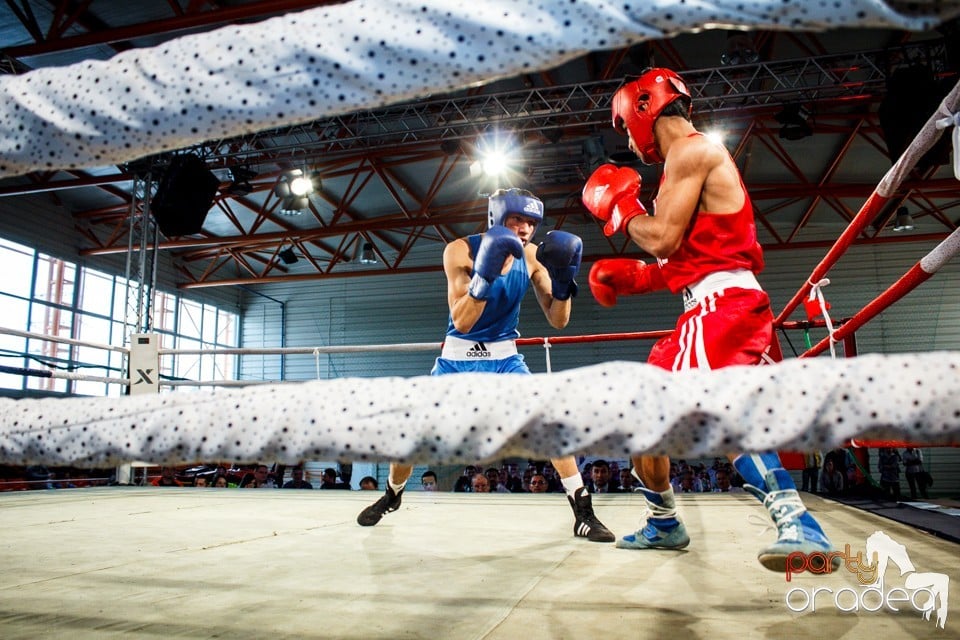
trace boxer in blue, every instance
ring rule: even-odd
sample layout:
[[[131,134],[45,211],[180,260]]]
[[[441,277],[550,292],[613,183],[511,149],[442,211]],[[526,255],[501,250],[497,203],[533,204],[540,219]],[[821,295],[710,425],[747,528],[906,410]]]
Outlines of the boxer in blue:
[[[490,196],[488,206],[488,232],[454,240],[444,250],[443,263],[448,285],[449,322],[442,351],[431,372],[432,376],[468,372],[483,372],[531,374],[522,356],[517,351],[515,341],[519,336],[518,326],[521,301],[531,284],[541,308],[551,326],[561,330],[569,322],[572,298],[578,289],[575,279],[581,261],[582,241],[578,236],[559,230],[550,231],[539,246],[532,244],[534,233],[543,219],[543,202],[528,191],[519,189],[501,189]],[[584,486],[575,459],[569,456],[550,461],[559,474],[575,516],[574,535],[598,542],[615,542],[615,537],[595,516],[590,495]],[[374,526],[385,514],[399,509],[405,484],[413,470],[412,465],[391,463],[385,495],[358,515],[357,522],[363,526]]]

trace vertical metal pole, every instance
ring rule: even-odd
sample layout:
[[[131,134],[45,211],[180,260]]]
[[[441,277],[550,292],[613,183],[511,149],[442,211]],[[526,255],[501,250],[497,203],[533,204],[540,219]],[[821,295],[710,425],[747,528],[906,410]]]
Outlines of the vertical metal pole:
[[[128,383],[127,394],[158,393],[159,359],[154,352],[158,347],[159,335],[146,335],[152,330],[153,294],[156,285],[158,228],[150,215],[150,200],[152,193],[152,172],[148,171],[145,175],[135,175],[131,201],[129,219],[128,247],[125,270],[126,290],[124,313],[124,342],[131,350],[126,359],[126,367]],[[125,463],[116,468],[116,482],[121,485],[133,483],[133,463]],[[146,344],[154,351],[148,349],[144,358],[142,351]],[[139,348],[138,355],[130,355]]]

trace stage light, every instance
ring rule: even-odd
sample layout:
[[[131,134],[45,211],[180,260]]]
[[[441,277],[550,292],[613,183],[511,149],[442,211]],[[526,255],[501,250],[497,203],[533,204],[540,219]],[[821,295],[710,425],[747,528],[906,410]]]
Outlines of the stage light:
[[[363,243],[359,259],[360,264],[368,265],[377,264],[378,261],[375,253],[373,249],[373,245],[369,242]]]
[[[779,135],[780,138],[793,141],[802,139],[811,136],[813,132],[811,127],[808,121],[809,113],[805,108],[798,104],[787,104],[775,117],[776,121],[782,125]]]
[[[229,170],[231,177],[231,184],[225,189],[225,193],[235,196],[245,196],[252,192],[253,188],[249,181],[258,176],[257,172],[253,171],[246,167],[234,167]]]
[[[298,262],[298,258],[294,252],[292,246],[278,253],[278,256],[283,263],[288,265]]]
[[[491,132],[479,139],[476,144],[477,159],[470,165],[470,174],[475,177],[481,175],[492,178],[502,177],[513,171],[517,162],[518,146],[510,133]]]
[[[759,55],[752,40],[746,35],[740,33],[736,33],[728,36],[725,45],[725,50],[721,55],[721,64],[725,66],[734,66],[744,64],[752,64],[758,61]]]
[[[290,182],[290,189],[292,194],[298,198],[313,192],[313,185],[311,180],[307,177],[301,175],[293,178]]]
[[[313,179],[305,170],[295,169],[282,176],[275,187],[274,192],[276,196],[282,200],[279,211],[281,214],[298,215],[309,205],[309,195],[313,192],[315,187]]]
[[[914,221],[906,206],[898,208],[893,228],[895,232],[909,231],[914,229]]]

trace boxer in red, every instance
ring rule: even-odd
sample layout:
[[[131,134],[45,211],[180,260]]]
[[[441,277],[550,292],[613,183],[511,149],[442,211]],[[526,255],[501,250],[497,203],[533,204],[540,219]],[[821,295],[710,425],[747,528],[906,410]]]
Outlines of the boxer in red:
[[[589,211],[603,222],[606,236],[622,232],[657,261],[650,264],[631,259],[598,260],[591,269],[589,281],[593,296],[604,306],[616,305],[617,296],[667,289],[683,296],[684,310],[671,334],[654,344],[647,362],[671,371],[763,363],[779,356],[775,351],[770,302],[756,277],[765,264],[757,237],[752,205],[735,162],[723,146],[700,134],[691,122],[692,97],[681,77],[667,68],[650,69],[618,90],[612,101],[613,126],[629,139],[629,148],[646,164],[664,164],[663,173],[651,213],[638,201],[641,178],[632,168],[601,165],[588,179],[581,198]],[[783,571],[790,553],[830,552],[834,549],[816,520],[808,513],[787,470],[783,469],[777,452],[729,457],[746,482],[745,488],[763,502],[778,529],[778,541],[760,551],[759,561],[770,570]],[[649,512],[645,526],[617,541],[617,547],[633,549],[682,549],[690,540],[678,514],[669,478],[669,457],[638,454],[633,459],[634,474],[639,477]]]

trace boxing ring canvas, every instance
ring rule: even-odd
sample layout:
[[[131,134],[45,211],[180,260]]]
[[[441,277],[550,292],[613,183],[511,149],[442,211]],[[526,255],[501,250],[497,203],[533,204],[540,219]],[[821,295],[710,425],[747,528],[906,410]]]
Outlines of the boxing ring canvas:
[[[374,528],[358,528],[355,515],[370,501],[367,493],[114,487],[0,494],[0,634],[4,638],[216,637],[243,638],[578,638],[587,637],[784,638],[955,637],[957,544],[814,496],[804,499],[836,544],[853,555],[871,545],[889,561],[879,605],[865,596],[864,569],[785,575],[764,571],[754,557],[764,540],[748,520],[762,508],[748,495],[680,495],[678,504],[694,543],[682,552],[620,550],[573,537],[563,495],[406,494],[402,509]],[[101,465],[142,460],[167,464],[212,459],[299,461],[305,459],[454,462],[585,453],[620,457],[643,451],[694,457],[737,451],[834,447],[853,437],[945,444],[960,443],[960,354],[940,352],[833,361],[813,358],[769,366],[671,374],[637,363],[613,362],[525,380],[527,403],[490,402],[515,397],[515,381],[504,375],[325,380],[298,384],[112,398],[0,401],[0,464]],[[157,48],[128,51],[107,60],[0,78],[0,176],[119,163],[212,140],[404,101],[555,66],[584,53],[715,27],[829,29],[842,26],[925,29],[958,14],[957,3],[890,3],[862,0],[839,3],[759,2],[551,3],[514,0],[473,5],[452,0],[383,1],[345,3],[177,39]],[[596,496],[596,512],[618,536],[632,532],[643,517],[640,495]],[[322,33],[322,42],[285,36]]]
[[[687,550],[636,552],[572,537],[569,507],[561,494],[514,494],[406,493],[401,509],[375,527],[358,527],[354,519],[372,495],[366,492],[114,487],[0,494],[0,629],[6,640],[45,638],[224,638],[379,639],[656,638],[679,634],[688,639],[761,638],[957,638],[958,545],[889,520],[807,494],[804,501],[841,549],[864,553],[867,539],[878,530],[904,548],[914,569],[901,576],[895,557],[885,572],[884,592],[903,587],[911,575],[942,574],[950,580],[944,629],[905,601],[871,612],[878,602],[847,568],[826,576],[802,572],[787,576],[763,570],[754,555],[774,534],[760,534],[749,518],[762,510],[747,494],[682,494],[677,499],[693,541]],[[595,510],[618,536],[633,531],[644,512],[640,494],[595,495]],[[805,602],[813,588],[821,589],[812,607]]]

